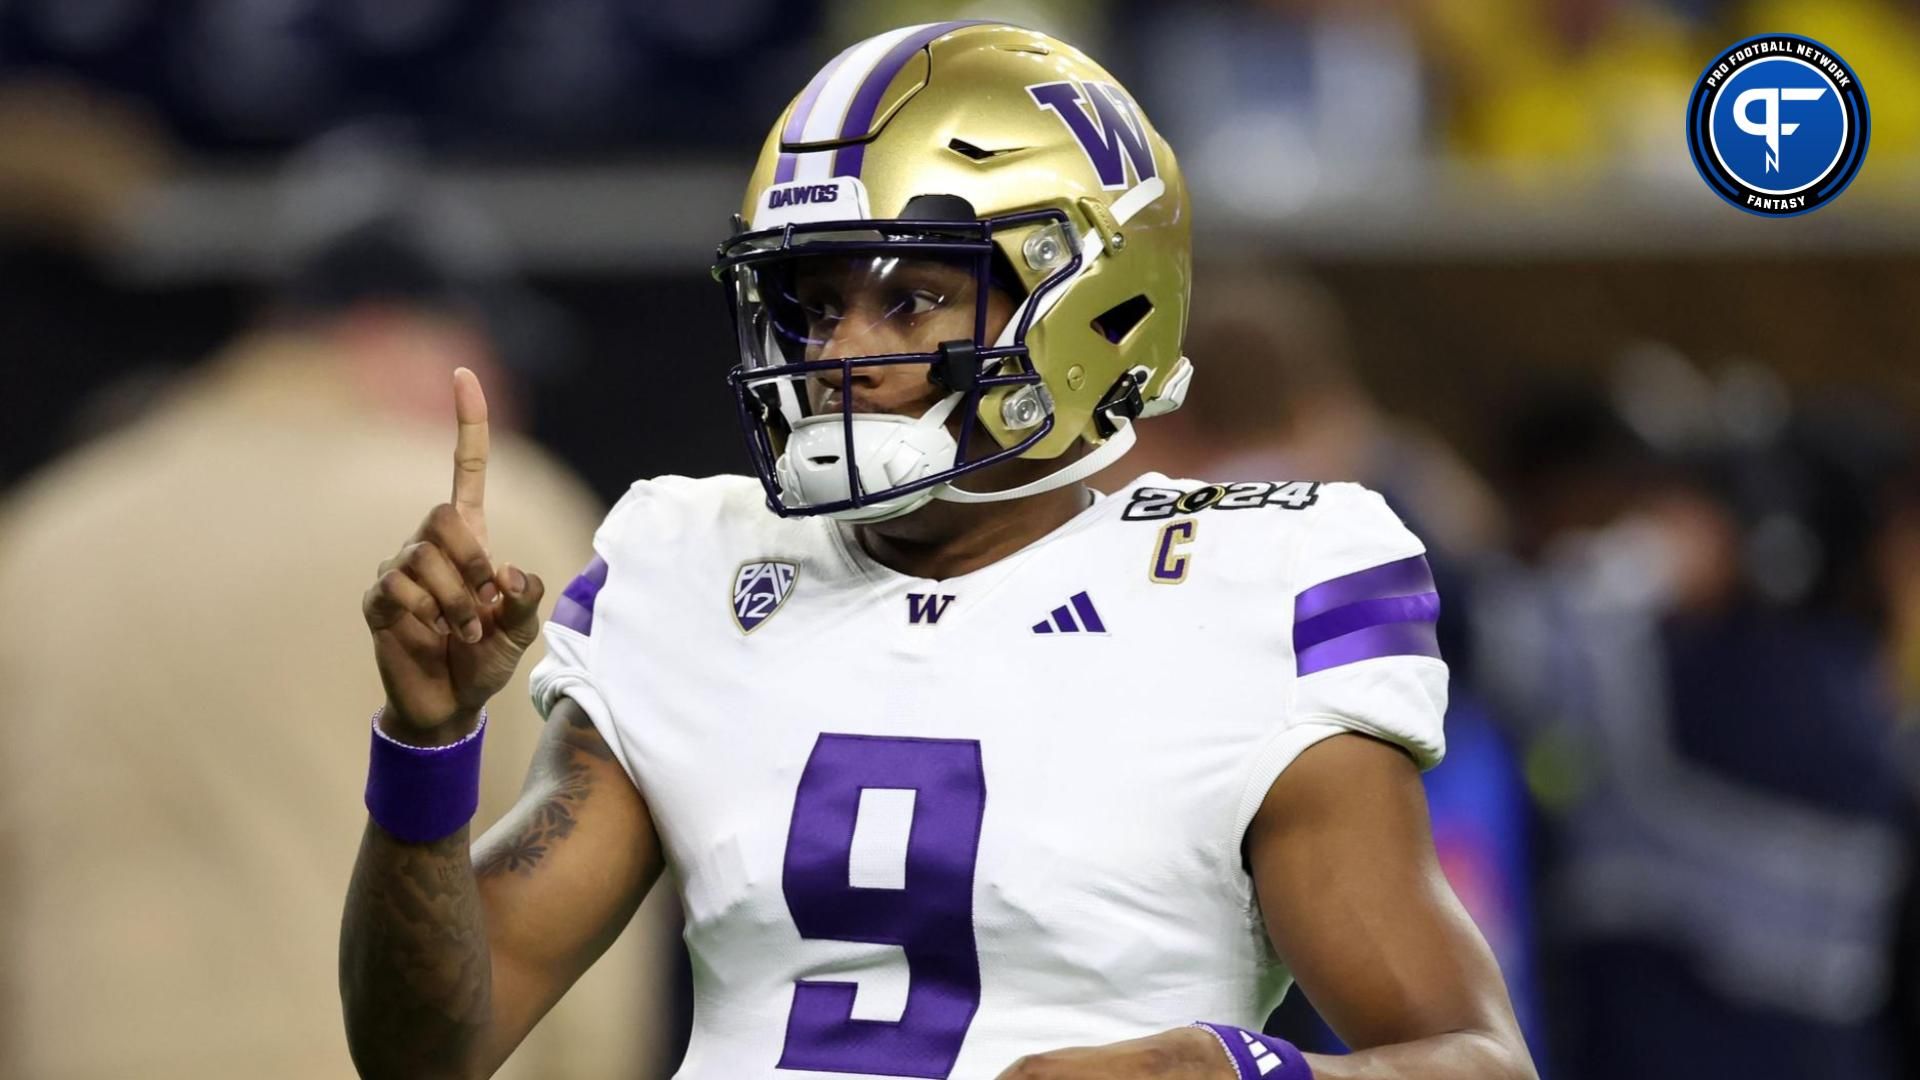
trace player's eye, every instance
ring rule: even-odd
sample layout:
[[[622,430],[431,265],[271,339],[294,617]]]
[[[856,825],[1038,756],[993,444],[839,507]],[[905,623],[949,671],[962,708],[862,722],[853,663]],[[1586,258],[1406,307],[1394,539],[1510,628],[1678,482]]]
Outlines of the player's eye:
[[[889,314],[898,314],[913,317],[923,316],[940,308],[945,304],[945,297],[938,291],[922,288],[900,293],[889,305]]]

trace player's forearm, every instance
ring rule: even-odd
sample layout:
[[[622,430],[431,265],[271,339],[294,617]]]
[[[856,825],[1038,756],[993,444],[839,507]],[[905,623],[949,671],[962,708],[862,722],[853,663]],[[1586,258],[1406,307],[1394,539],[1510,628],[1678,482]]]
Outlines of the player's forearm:
[[[1521,1080],[1537,1080],[1536,1070],[1526,1049],[1516,1036],[1504,1037],[1489,1032],[1465,1031],[1443,1034],[1409,1042],[1381,1046],[1346,1055],[1306,1055],[1315,1080]]]
[[[429,844],[404,843],[369,821],[353,874],[342,923],[339,979],[349,1046],[359,1072],[365,1077],[462,1078],[474,1075],[491,1014],[491,963],[480,898],[470,858],[468,828]]]

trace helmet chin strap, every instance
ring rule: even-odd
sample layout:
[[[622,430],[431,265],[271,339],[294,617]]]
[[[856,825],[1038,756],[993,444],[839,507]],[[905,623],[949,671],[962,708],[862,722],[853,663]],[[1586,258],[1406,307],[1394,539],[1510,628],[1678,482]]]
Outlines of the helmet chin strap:
[[[1071,463],[1034,481],[1011,488],[985,492],[976,492],[959,489],[951,483],[938,486],[933,494],[936,499],[960,503],[981,503],[1012,500],[1056,489],[1081,480],[1097,472],[1116,461],[1133,447],[1136,437],[1131,422],[1127,422],[1097,448]]]

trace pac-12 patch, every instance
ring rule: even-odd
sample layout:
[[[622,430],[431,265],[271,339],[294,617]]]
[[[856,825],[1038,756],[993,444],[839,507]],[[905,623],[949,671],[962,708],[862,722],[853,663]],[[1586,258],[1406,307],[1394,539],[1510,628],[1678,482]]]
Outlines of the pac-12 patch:
[[[1815,40],[1794,34],[1765,34],[1739,41],[1710,60],[1689,100],[1686,125],[1690,153],[1697,170],[1713,191],[1732,205],[1755,215],[1783,217],[1807,213],[1837,198],[1857,175],[1868,148],[1870,121],[1866,98],[1856,73],[1833,51]]]
[[[794,563],[775,561],[757,561],[742,564],[737,570],[732,595],[733,612],[736,623],[743,632],[750,633],[780,608],[791,592],[798,569]]]

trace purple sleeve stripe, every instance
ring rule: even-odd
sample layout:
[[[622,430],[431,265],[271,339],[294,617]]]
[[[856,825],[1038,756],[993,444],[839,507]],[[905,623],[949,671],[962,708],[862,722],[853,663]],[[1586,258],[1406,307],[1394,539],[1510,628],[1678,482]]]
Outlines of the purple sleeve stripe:
[[[595,604],[597,596],[604,582],[604,574],[597,580],[583,574],[574,579],[563,592],[563,597],[572,601],[591,611]]]
[[[1371,626],[1397,622],[1435,622],[1441,609],[1438,593],[1428,592],[1414,595],[1360,601],[1296,622],[1294,630],[1294,649],[1300,651]]]
[[[1302,677],[1333,668],[1366,660],[1392,656],[1419,656],[1441,658],[1434,623],[1423,622],[1391,622],[1368,626],[1296,651],[1297,675]]]
[[[1326,581],[1302,591],[1294,602],[1296,624],[1327,611],[1361,601],[1433,592],[1435,584],[1424,554],[1383,564]]]
[[[593,582],[596,588],[605,584],[608,574],[608,566],[603,558],[596,556],[582,572],[580,576],[587,578]]]
[[[573,630],[583,635],[591,636],[593,613],[592,608],[582,605],[564,594],[556,604],[550,621]]]
[[[886,89],[914,55],[945,34],[969,26],[986,24],[990,20],[963,20],[932,24],[898,42],[868,74],[851,101],[838,136],[842,139],[863,138],[871,125],[879,102]],[[859,176],[863,165],[865,142],[842,147],[835,155],[833,172],[835,176]]]
[[[597,556],[566,588],[557,603],[551,620],[583,634],[590,634],[597,595],[606,582],[608,570],[605,560]]]

